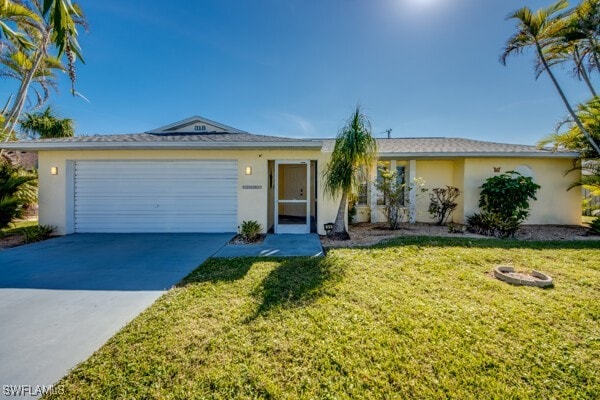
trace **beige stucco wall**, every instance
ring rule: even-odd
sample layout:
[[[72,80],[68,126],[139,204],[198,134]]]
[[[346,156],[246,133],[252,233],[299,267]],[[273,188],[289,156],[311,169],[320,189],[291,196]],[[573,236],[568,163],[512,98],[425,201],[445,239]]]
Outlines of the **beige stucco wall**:
[[[83,160],[188,160],[199,159],[238,160],[238,225],[245,220],[257,220],[265,230],[268,226],[269,203],[268,198],[269,175],[268,160],[317,160],[317,177],[319,184],[317,219],[319,233],[324,235],[323,222],[334,221],[337,208],[337,201],[324,196],[320,183],[321,172],[326,163],[327,155],[318,150],[291,150],[98,150],[76,151],[39,151],[39,218],[41,224],[56,226],[58,235],[72,233],[69,228],[73,215],[72,205],[73,201],[72,176],[69,175],[68,161]],[[264,189],[242,189],[243,185],[261,185]],[[50,169],[53,165],[59,168],[59,175],[50,175]],[[252,175],[245,175],[245,166],[251,166],[253,170]]]
[[[512,158],[477,158],[464,160],[464,191],[463,196],[465,217],[479,211],[478,204],[480,191],[480,187],[488,177],[496,175],[512,170],[516,170],[521,166],[526,166],[531,170],[534,182],[542,187],[537,194],[538,201],[530,201],[531,213],[525,224],[554,224],[577,225],[581,224],[581,191],[575,189],[566,191],[570,184],[579,178],[578,173],[573,172],[564,177],[565,172],[572,168],[574,161],[566,159],[534,159]],[[500,168],[500,172],[494,172],[494,167]]]
[[[455,162],[451,160],[417,160],[416,165],[416,177],[423,180],[423,188],[430,190],[434,188],[443,187],[447,185],[456,186],[454,182],[454,174]],[[430,215],[428,211],[430,199],[429,192],[420,193],[420,187],[416,186],[417,198],[416,216],[417,222],[426,222],[428,223],[436,221]]]

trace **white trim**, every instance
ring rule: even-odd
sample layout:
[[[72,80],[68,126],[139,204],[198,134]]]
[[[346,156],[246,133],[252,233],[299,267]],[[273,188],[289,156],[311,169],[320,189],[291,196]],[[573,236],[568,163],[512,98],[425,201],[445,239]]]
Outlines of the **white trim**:
[[[274,189],[274,234],[281,234],[285,233],[296,234],[301,234],[310,233],[310,222],[311,212],[310,208],[311,190],[310,184],[311,180],[311,167],[310,160],[275,160],[275,173],[274,178],[275,182]],[[279,165],[305,165],[306,169],[306,200],[279,200]],[[306,204],[306,221],[304,225],[280,225],[278,220],[279,216],[279,203],[294,204]]]
[[[66,178],[66,189],[65,216],[66,220],[65,222],[66,234],[70,234],[75,233],[75,213],[74,209],[75,205],[75,160],[67,160],[66,163],[65,180]]]
[[[146,132],[147,133],[168,133],[174,131],[176,128],[191,124],[195,122],[198,122],[214,126],[223,129],[227,133],[247,133],[247,132],[225,125],[200,116],[192,116],[183,120],[172,123]]]
[[[400,152],[388,153],[378,153],[379,158],[389,159],[394,158],[398,159],[409,158],[413,159],[428,158],[442,158],[446,159],[463,158],[579,158],[580,154],[576,152],[541,152],[543,151],[533,152],[489,152],[475,151],[473,152],[416,152],[404,153]]]

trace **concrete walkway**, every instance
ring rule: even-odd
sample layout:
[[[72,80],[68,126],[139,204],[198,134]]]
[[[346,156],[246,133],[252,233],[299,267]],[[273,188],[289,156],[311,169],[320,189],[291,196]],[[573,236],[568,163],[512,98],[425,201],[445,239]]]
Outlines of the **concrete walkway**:
[[[85,360],[120,329],[150,305],[167,290],[196,268],[232,238],[234,234],[77,234],[54,239],[43,242],[0,251],[0,361],[0,385],[49,385],[54,383],[80,362]]]
[[[323,256],[323,251],[318,234],[268,234],[262,243],[252,244],[228,244],[217,252],[213,257],[223,258],[240,257],[278,257],[301,256],[316,257]]]

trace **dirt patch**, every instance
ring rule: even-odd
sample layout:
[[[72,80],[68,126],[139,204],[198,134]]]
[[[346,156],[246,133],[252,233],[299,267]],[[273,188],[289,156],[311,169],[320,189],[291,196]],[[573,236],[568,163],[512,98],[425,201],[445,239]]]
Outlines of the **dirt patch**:
[[[242,235],[238,234],[233,238],[229,241],[229,244],[237,245],[248,244],[259,244],[263,242],[265,240],[266,234],[262,234],[258,236],[256,240],[252,241],[251,242],[246,240]]]
[[[450,233],[447,226],[439,226],[432,224],[419,223],[413,224],[401,224],[400,229],[393,231],[388,228],[387,224],[383,223],[360,223],[350,227],[349,232],[350,236],[350,240],[346,241],[335,241],[323,236],[321,238],[322,245],[326,247],[354,247],[374,245],[383,241],[399,237],[416,236],[455,237],[478,238],[489,239],[489,237],[468,232],[460,233]],[[528,225],[523,227],[517,232],[516,239],[521,240],[600,240],[600,236],[588,236],[586,227],[580,226],[537,225]]]
[[[25,235],[16,234],[14,235],[9,235],[4,237],[0,237],[0,249],[9,248],[19,246],[25,244]]]

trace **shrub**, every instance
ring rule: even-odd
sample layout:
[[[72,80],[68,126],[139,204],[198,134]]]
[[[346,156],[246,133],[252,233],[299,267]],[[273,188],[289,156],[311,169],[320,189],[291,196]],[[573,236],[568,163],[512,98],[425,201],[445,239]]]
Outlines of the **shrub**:
[[[32,184],[36,179],[34,175],[25,172],[13,166],[9,162],[0,162],[0,228],[4,228],[10,224],[14,219],[20,217],[22,213],[22,207],[29,202],[27,193],[31,191]]]
[[[594,235],[600,235],[600,216],[598,216],[586,225],[590,226],[589,227],[589,229],[588,233]]]
[[[381,179],[375,183],[376,188],[381,192],[386,200],[383,211],[387,219],[389,227],[392,231],[398,229],[399,225],[403,218],[405,213],[405,192],[406,184],[398,181],[397,173],[381,169]]]
[[[514,171],[509,171],[503,174],[488,178],[482,186],[482,190],[480,195],[479,206],[484,212],[467,217],[467,223],[471,231],[491,236],[504,237],[513,237],[516,232],[529,214],[529,199],[537,200],[535,196],[540,186],[534,183],[531,177],[525,177]]]
[[[242,223],[240,235],[248,242],[253,242],[257,240],[259,236],[262,231],[262,227],[257,221],[253,220],[243,221]]]
[[[447,186],[444,188],[434,188],[430,194],[430,199],[429,212],[432,217],[436,219],[438,225],[442,225],[447,222],[447,220],[451,214],[456,208],[458,204],[454,201],[460,195],[460,191],[457,187]]]
[[[42,241],[48,239],[55,230],[55,226],[43,225],[38,225],[22,228],[22,232],[25,236],[25,243],[32,243]]]
[[[469,229],[472,232],[488,236],[492,236],[504,238],[514,237],[521,224],[513,219],[505,220],[502,219],[496,214],[485,212],[480,213],[476,213],[467,217],[466,221]]]

